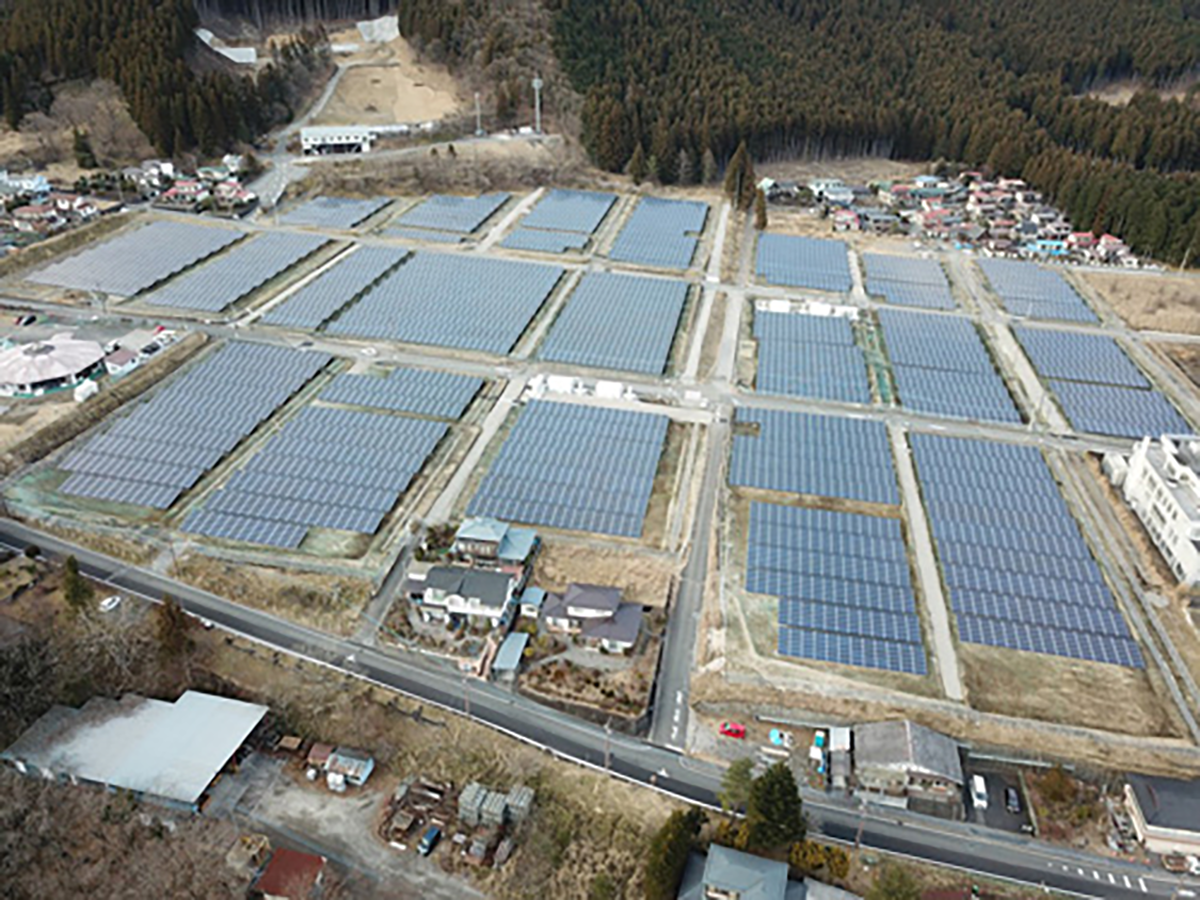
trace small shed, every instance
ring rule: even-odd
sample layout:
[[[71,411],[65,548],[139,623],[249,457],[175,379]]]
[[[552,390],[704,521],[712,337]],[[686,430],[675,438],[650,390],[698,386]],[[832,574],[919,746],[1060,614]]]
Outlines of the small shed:
[[[375,761],[369,754],[349,748],[339,747],[329,755],[326,765],[327,772],[343,777],[348,785],[360,786],[366,783],[375,766]]]
[[[312,767],[319,769],[325,768],[334,749],[333,745],[322,743],[314,743],[310,749],[306,759],[306,765]]]
[[[482,805],[480,812],[480,817],[482,824],[493,826],[500,826],[504,824],[507,811],[507,795],[497,791],[488,791]]]
[[[531,812],[535,796],[535,791],[525,785],[517,784],[509,792],[507,799],[509,814],[514,823],[519,823],[525,820]]]
[[[546,591],[539,587],[530,587],[523,591],[520,600],[520,614],[524,617],[535,619],[539,617],[546,598]]]

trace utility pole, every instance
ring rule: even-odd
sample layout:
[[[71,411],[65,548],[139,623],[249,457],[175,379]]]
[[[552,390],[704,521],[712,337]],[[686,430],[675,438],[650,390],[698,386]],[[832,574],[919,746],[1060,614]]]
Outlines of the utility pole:
[[[535,76],[532,82],[532,86],[535,93],[535,134],[542,135],[541,92],[544,83],[540,76]]]
[[[480,98],[480,94],[478,91],[474,93],[476,125],[475,134],[478,137],[482,137],[485,133],[482,127],[481,109]]]
[[[464,708],[465,714],[468,718],[471,717],[469,692],[468,677],[464,674],[462,677]]]
[[[607,772],[610,768],[611,754],[611,717],[606,722],[604,728],[605,739],[604,750],[604,768]]]

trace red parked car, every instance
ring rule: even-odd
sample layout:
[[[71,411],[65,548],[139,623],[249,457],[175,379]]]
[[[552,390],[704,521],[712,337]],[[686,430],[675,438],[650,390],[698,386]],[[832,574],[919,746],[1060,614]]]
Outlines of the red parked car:
[[[733,722],[725,722],[720,725],[719,731],[721,735],[733,738],[744,739],[746,734],[746,729],[744,725]]]

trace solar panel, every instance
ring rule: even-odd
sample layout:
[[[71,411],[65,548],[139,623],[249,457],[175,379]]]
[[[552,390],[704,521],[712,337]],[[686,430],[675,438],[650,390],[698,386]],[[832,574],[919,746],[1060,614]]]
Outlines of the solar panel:
[[[952,297],[949,285],[942,267],[936,261],[922,258],[894,256],[868,253],[863,255],[867,278],[866,285],[868,294],[883,297],[888,303],[930,309],[954,309],[956,305]]]
[[[317,527],[373,534],[447,431],[444,423],[336,408],[308,407],[286,425],[239,471],[183,523],[182,530],[251,543],[299,545],[309,528]],[[376,484],[362,484],[361,474],[366,470],[378,476]],[[228,516],[243,526],[240,530],[230,527]],[[281,460],[286,464],[286,474],[277,471]],[[333,460],[340,464],[334,467],[318,465]]]
[[[665,416],[552,402],[531,402],[525,407],[470,504],[468,513],[563,529],[640,538],[669,422]]]
[[[466,240],[466,235],[447,231],[438,231],[419,228],[390,227],[384,229],[379,233],[383,236],[437,243],[457,244]]]
[[[855,346],[850,320],[842,317],[808,315],[799,313],[777,313],[757,309],[754,320],[754,332],[758,345],[755,389],[761,393],[868,404],[872,401],[863,353]]]
[[[333,333],[434,345],[499,354],[508,353],[564,273],[562,268],[472,256],[418,254],[386,277],[326,328]]]
[[[1091,433],[1134,438],[1167,434],[1191,433],[1192,428],[1165,396],[1155,390],[1146,390],[1109,385],[1050,379],[1048,383],[1072,426],[1078,430]]]
[[[681,281],[635,277],[602,272],[588,272],[583,275],[555,323],[539,354],[543,359],[605,369],[660,374],[666,369],[679,320],[687,300],[688,284]]]
[[[589,235],[557,231],[536,230],[522,227],[516,229],[500,243],[503,248],[557,254],[564,253],[571,250],[576,251],[582,250],[588,245]]]
[[[882,422],[767,410],[740,409],[737,413],[739,428],[735,430],[729,480],[731,485],[800,494],[833,497],[885,504],[899,504],[899,499],[886,427]],[[750,426],[757,426],[757,434],[744,433]]]
[[[281,223],[289,225],[314,226],[345,230],[355,227],[391,202],[390,198],[376,197],[361,199],[342,197],[316,197],[297,204],[278,218]]]
[[[770,284],[844,293],[851,291],[852,283],[846,247],[841,241],[763,233],[759,235],[756,253],[756,274]]]
[[[1028,262],[1001,259],[981,258],[978,263],[1006,310],[1013,315],[1032,318],[1084,322],[1097,322],[1097,317],[1070,285],[1057,273]]]
[[[85,249],[75,255],[56,261],[27,277],[30,282],[82,290],[94,290],[125,297],[133,296],[245,237],[243,232],[214,225],[155,220],[146,225]]]
[[[512,197],[507,193],[496,193],[470,197],[447,195],[433,195],[399,216],[394,221],[398,226],[449,232],[465,235],[473,233]]]
[[[930,414],[969,419],[1019,423],[1021,416],[973,324],[969,320],[881,309],[879,316],[900,402],[906,407]]]
[[[753,502],[750,509],[745,588],[750,592],[778,595],[779,651],[781,655],[917,674],[927,673],[922,632],[913,596],[906,550],[899,520],[823,510]]]
[[[320,397],[326,401],[457,420],[484,384],[480,379],[453,373],[409,368],[397,368],[383,376],[342,374],[335,379]]]
[[[221,256],[177,278],[143,298],[146,303],[156,306],[218,312],[225,309],[322,247],[328,240],[322,236],[282,232],[267,232],[244,242]]]
[[[60,489],[66,494],[165,509],[330,361],[330,357],[257,344],[229,343],[176,377],[113,424],[104,434],[94,437],[60,464],[60,468],[73,473]]]
[[[709,209],[707,204],[696,201],[669,200],[653,197],[642,197],[619,232],[608,257],[613,260],[660,268],[685,269],[691,265],[699,239],[699,235],[704,229]]]
[[[617,199],[616,194],[560,189],[553,189],[546,193],[529,214],[524,217],[521,224],[524,229],[535,229],[591,235],[595,232]]]
[[[264,324],[309,329],[315,329],[361,295],[408,256],[408,251],[400,248],[376,247],[360,247],[265,313],[260,319]]]
[[[1085,542],[1039,452],[1032,447],[988,443],[966,439],[919,434],[910,437],[947,593],[956,617],[961,641],[1140,668],[1145,664]],[[997,490],[998,485],[1011,486],[1012,490]]]

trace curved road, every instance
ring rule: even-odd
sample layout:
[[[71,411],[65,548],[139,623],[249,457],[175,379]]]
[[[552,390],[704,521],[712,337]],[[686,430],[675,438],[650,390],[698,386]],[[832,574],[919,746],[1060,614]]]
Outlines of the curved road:
[[[606,733],[602,728],[575,721],[486,683],[466,679],[419,656],[399,656],[293,624],[43,533],[9,519],[0,519],[0,542],[18,551],[33,543],[50,556],[75,555],[86,575],[152,601],[170,593],[187,611],[210,620],[225,629],[288,654],[302,657],[457,713],[463,713],[510,736],[537,745],[558,757],[713,808],[721,770],[634,738]],[[864,810],[826,795],[806,792],[806,806],[813,830],[836,842],[859,843],[864,847],[1083,896],[1110,897],[1181,897],[1180,888],[1200,891],[1200,883],[1186,884],[1145,868],[1057,848],[1020,836],[1006,835],[969,825],[931,820],[898,811]]]

